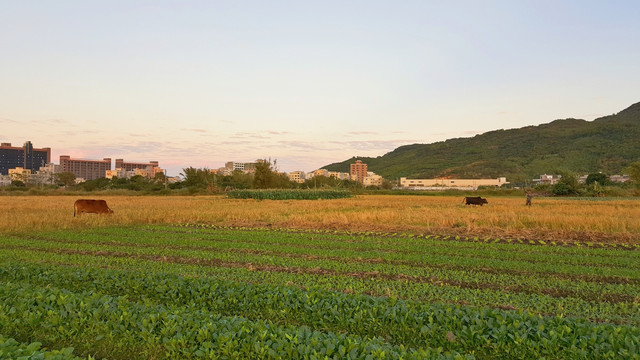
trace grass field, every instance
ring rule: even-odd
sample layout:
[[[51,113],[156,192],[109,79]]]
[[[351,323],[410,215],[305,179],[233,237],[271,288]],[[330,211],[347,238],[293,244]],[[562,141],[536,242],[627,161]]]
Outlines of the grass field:
[[[312,201],[269,201],[235,200],[218,197],[107,197],[115,215],[73,217],[73,197],[0,197],[0,211],[8,215],[0,220],[0,358],[71,358],[148,359],[249,358],[264,359],[314,358],[411,359],[461,358],[472,359],[640,359],[640,264],[638,200],[602,201],[535,199],[533,208],[525,208],[523,198],[490,199],[487,207],[462,206],[462,197],[423,197],[365,196],[351,199]]]

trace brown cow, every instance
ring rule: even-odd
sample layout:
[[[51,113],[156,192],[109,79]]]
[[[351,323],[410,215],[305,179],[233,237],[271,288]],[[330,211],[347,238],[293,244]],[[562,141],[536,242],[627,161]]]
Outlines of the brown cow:
[[[488,204],[488,202],[485,198],[477,197],[466,197],[463,199],[463,203],[465,203],[465,205],[478,205],[482,206],[484,204]]]
[[[90,213],[101,214],[105,213],[107,214],[111,214],[114,212],[108,206],[105,200],[80,199],[75,201],[74,206],[74,218],[78,213],[78,216],[84,213]]]

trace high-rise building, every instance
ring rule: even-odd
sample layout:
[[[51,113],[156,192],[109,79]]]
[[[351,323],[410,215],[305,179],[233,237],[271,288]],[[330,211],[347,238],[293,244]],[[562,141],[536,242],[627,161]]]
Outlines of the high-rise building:
[[[101,160],[71,159],[71,157],[67,155],[60,155],[60,164],[62,172],[72,172],[77,178],[81,178],[85,180],[93,180],[99,178],[104,178],[107,170],[111,170],[111,158],[105,158]]]
[[[367,177],[367,164],[364,163],[363,164],[361,160],[357,160],[354,164],[350,164],[350,172],[351,178],[361,183],[365,182],[364,181],[364,178]]]
[[[11,146],[11,143],[0,143],[0,175],[7,175],[9,169],[20,168],[31,170],[33,172],[37,171],[41,167],[51,162],[51,148],[34,148],[31,142],[27,141],[22,147],[15,147]]]

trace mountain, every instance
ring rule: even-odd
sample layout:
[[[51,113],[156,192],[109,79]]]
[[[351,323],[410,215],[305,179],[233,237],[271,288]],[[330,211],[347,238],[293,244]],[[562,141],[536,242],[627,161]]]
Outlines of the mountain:
[[[368,169],[390,180],[401,177],[418,178],[450,177],[469,178],[494,178],[505,175],[508,181],[523,181],[542,174],[566,171],[582,174],[601,172],[608,174],[618,174],[631,163],[640,160],[640,102],[618,113],[589,121],[577,119],[564,119],[545,124],[514,129],[491,131],[468,138],[456,138],[429,144],[415,144],[402,146],[382,156],[374,157],[354,157],[345,161],[328,165],[323,168],[332,171],[349,172],[349,165],[357,160],[361,160],[368,165]]]

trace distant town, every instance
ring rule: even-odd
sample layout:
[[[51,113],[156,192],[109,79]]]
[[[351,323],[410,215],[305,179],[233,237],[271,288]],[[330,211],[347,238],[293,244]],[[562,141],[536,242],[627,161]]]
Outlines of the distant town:
[[[182,180],[180,176],[167,177],[165,170],[161,168],[158,161],[138,162],[115,159],[115,165],[111,158],[95,159],[77,159],[67,155],[60,155],[59,164],[51,162],[51,147],[35,148],[30,141],[26,141],[21,148],[8,143],[0,143],[0,186],[8,186],[16,182],[32,184],[54,184],[59,173],[73,174],[75,184],[102,178],[111,179],[130,179],[137,176],[149,179],[161,179],[167,183],[175,183]],[[411,179],[402,177],[394,187],[409,190],[429,190],[434,191],[450,189],[467,190],[475,190],[481,187],[499,187],[509,183],[505,177],[499,177],[495,179],[455,179],[447,178],[425,179]],[[321,176],[334,179],[355,181],[366,187],[381,187],[385,181],[383,177],[368,170],[367,164],[358,160],[350,165],[350,172],[333,172],[322,168],[310,172],[298,171],[283,173],[290,181],[301,184],[315,177]],[[227,161],[224,167],[209,170],[210,173],[225,176],[230,176],[237,172],[248,174],[254,173],[258,163],[267,161],[260,159],[252,162],[243,162]],[[560,181],[561,176],[544,174],[531,181],[532,185],[554,185]],[[611,175],[608,180],[615,183],[624,183],[629,181],[630,177],[626,175]],[[578,178],[578,183],[586,183],[588,175],[584,175]]]

